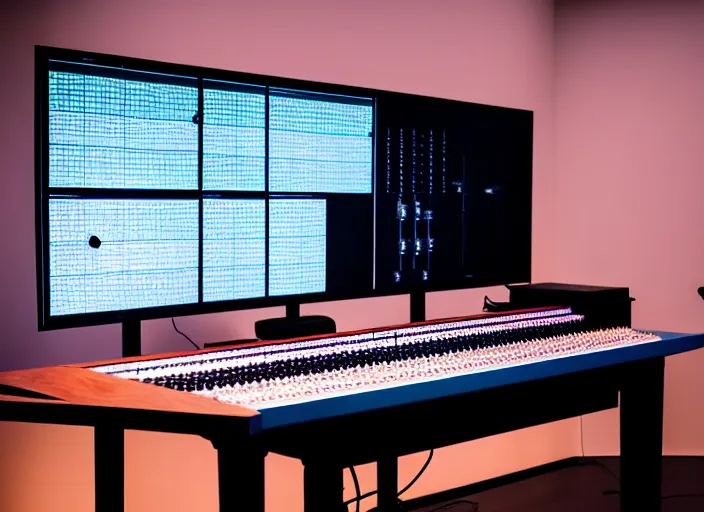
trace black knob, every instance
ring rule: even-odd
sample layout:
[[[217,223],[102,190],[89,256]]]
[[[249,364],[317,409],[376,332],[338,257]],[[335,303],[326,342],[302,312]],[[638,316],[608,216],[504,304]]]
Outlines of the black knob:
[[[698,292],[700,296],[703,300],[704,298],[704,286],[703,286],[699,288],[698,287]]]
[[[88,242],[89,246],[95,249],[99,248],[100,247],[102,242],[101,241],[97,236],[94,235],[90,237]]]

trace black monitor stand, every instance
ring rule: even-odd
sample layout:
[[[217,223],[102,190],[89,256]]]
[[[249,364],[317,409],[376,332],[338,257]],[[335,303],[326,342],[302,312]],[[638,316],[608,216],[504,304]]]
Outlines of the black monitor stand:
[[[332,334],[336,332],[336,325],[333,319],[329,317],[320,315],[311,315],[301,316],[300,311],[300,304],[296,303],[288,303],[286,306],[286,316],[282,317],[260,320],[255,323],[255,334],[258,339],[263,340],[281,340],[316,335]]]
[[[398,505],[398,457],[385,457],[377,460],[377,483],[378,495],[377,506],[379,510],[396,510]],[[412,291],[410,294],[410,323],[423,322],[426,320],[426,296],[424,291]]]
[[[122,322],[122,357],[141,356],[141,320],[126,320]]]
[[[424,291],[413,291],[410,295],[410,323],[420,322],[424,322],[426,319],[426,297]]]

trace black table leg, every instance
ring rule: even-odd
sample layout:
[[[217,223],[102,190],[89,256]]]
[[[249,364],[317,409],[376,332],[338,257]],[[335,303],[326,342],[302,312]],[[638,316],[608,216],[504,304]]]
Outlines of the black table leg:
[[[218,472],[219,512],[265,512],[265,507],[264,468],[266,452],[254,445],[249,446],[238,444],[226,440],[221,442],[212,442],[218,453]]]
[[[631,370],[626,373],[621,389],[620,408],[621,478],[621,512],[638,512],[642,511],[657,512],[661,510],[663,414],[664,357],[634,364]]]
[[[396,457],[380,458],[377,463],[377,478],[378,500],[378,511],[383,512],[398,511],[398,460]]]
[[[96,425],[94,431],[95,508],[96,512],[120,512],[124,511],[124,429],[110,425]]]
[[[346,508],[343,503],[343,468],[318,461],[304,461],[304,512],[346,512]]]

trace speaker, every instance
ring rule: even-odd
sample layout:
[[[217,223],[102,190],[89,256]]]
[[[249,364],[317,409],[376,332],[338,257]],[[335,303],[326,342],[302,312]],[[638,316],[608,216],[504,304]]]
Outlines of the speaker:
[[[629,289],[625,287],[609,287],[548,282],[523,285],[509,286],[511,309],[526,309],[547,306],[556,306],[571,307],[574,313],[585,315],[585,321],[590,328],[596,329],[612,327],[631,327],[631,302],[636,299],[630,298]]]

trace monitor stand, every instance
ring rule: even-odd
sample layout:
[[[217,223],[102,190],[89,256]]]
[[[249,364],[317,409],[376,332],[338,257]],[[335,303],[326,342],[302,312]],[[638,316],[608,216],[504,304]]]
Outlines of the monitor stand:
[[[423,322],[426,320],[426,297],[424,291],[413,291],[410,295],[410,323]]]
[[[300,311],[300,304],[296,303],[290,303],[286,305],[286,316],[262,320],[255,322],[255,334],[258,339],[263,340],[281,340],[316,335],[332,334],[336,332],[336,325],[333,319],[327,316],[317,315],[301,316]]]
[[[122,322],[122,357],[141,356],[141,320],[126,320]]]

